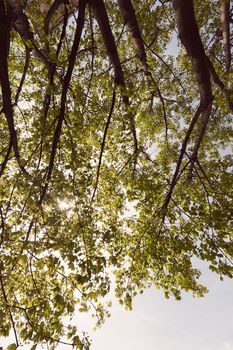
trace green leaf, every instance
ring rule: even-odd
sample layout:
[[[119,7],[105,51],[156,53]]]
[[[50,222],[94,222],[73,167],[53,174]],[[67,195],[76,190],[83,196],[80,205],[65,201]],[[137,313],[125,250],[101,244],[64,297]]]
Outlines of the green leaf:
[[[74,345],[80,348],[82,347],[82,343],[79,336],[75,335],[77,336],[74,336],[72,340],[73,344]]]
[[[7,350],[16,350],[17,349],[17,345],[15,343],[11,343],[13,344],[8,345]]]

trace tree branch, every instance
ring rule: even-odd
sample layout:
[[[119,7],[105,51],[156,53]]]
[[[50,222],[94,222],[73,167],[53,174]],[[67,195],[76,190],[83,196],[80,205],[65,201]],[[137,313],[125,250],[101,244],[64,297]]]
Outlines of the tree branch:
[[[61,132],[65,114],[67,95],[69,84],[71,79],[78,50],[81,37],[82,31],[84,24],[86,4],[86,0],[79,0],[79,11],[77,23],[76,30],[72,47],[69,59],[68,66],[64,79],[62,92],[61,96],[61,100],[60,111],[58,117],[58,122],[54,134],[48,169],[46,176],[46,182],[41,194],[39,202],[41,204],[44,198],[48,188],[48,184],[51,178],[54,166],[54,162],[58,143],[59,143]]]
[[[150,68],[147,62],[147,55],[145,49],[145,45],[141,33],[133,6],[131,0],[118,0],[118,4],[120,9],[120,11],[124,21],[124,25],[126,25],[130,32],[133,38],[135,44],[138,50],[138,57],[142,64],[143,69],[148,79],[150,85],[154,85],[159,97],[162,104],[164,123],[165,121],[165,134],[167,140],[168,129],[167,116],[166,112],[165,103],[159,87],[151,73]]]
[[[114,69],[115,77],[115,81],[116,85],[120,86],[124,89],[125,88],[125,84],[123,72],[121,66],[120,61],[115,42],[114,38],[109,21],[108,15],[104,4],[103,0],[90,0],[89,2],[91,6],[92,7],[102,35],[106,49],[112,63]]]
[[[114,69],[115,77],[115,81],[116,85],[121,87],[123,91],[122,99],[127,108],[131,107],[130,106],[129,98],[125,92],[126,88],[125,83],[124,76],[121,65],[115,42],[110,25],[108,16],[103,0],[90,0],[89,2],[93,9],[95,16],[100,28],[103,38],[106,49],[112,63]],[[138,145],[137,136],[134,117],[131,112],[129,116],[130,123],[130,127],[133,135],[134,143],[135,157],[137,157],[138,151]],[[135,165],[136,163],[136,158],[135,159]]]
[[[25,47],[25,61],[23,73],[21,78],[19,86],[15,97],[14,106],[17,105],[20,94],[24,83],[26,78],[27,72],[29,67],[30,57],[30,50],[26,45]]]
[[[0,81],[2,93],[3,111],[5,115],[7,122],[9,130],[10,136],[10,144],[13,147],[15,156],[20,165],[20,157],[19,153],[17,136],[15,128],[13,113],[11,94],[11,90],[8,71],[8,57],[9,53],[10,33],[10,23],[9,10],[5,4],[4,0],[0,0],[0,61]],[[7,161],[9,157],[4,159]],[[12,148],[10,146],[8,150]],[[6,161],[4,165],[6,167]]]
[[[231,100],[231,96],[230,91],[226,88],[224,84],[218,75],[214,67],[214,66],[209,58],[207,56],[207,61],[208,63],[211,80],[222,90],[224,94],[227,101],[229,107],[232,112],[233,112],[233,101]]]
[[[0,280],[1,288],[6,309],[8,309],[9,314],[13,330],[15,338],[17,348],[19,345],[18,338],[15,324],[14,319],[12,314],[11,309],[9,305],[5,289],[2,277],[0,274]]]
[[[115,102],[116,92],[115,94],[115,89],[114,89],[112,97],[112,100],[110,109],[107,121],[105,127],[100,153],[98,165],[96,178],[96,182],[95,186],[91,200],[91,202],[93,202],[97,189],[99,180],[101,164],[106,140],[107,134],[112,116],[114,108]]]
[[[226,70],[230,70],[231,66],[231,53],[230,34],[230,0],[222,0],[222,3],[220,8],[221,14],[221,26],[223,39],[223,43],[225,55],[226,63]]]
[[[7,163],[9,159],[12,148],[12,143],[10,140],[9,146],[8,146],[6,154],[3,161],[0,165],[0,177],[1,177],[6,167]]]
[[[173,5],[176,23],[181,41],[184,46],[191,61],[200,93],[200,102],[201,114],[199,126],[191,159],[190,176],[192,173],[193,165],[196,161],[199,148],[203,137],[211,114],[213,97],[212,94],[210,76],[205,51],[200,36],[199,31],[194,12],[193,0],[173,0]]]
[[[26,46],[30,47],[35,55],[46,67],[50,67],[50,63],[48,59],[44,53],[38,48],[34,41],[34,38],[33,33],[30,28],[30,25],[28,19],[26,15],[23,11],[23,8],[20,1],[18,0],[6,0],[7,3],[9,7],[11,14],[11,23],[13,27],[18,33],[22,39]]]
[[[142,38],[141,33],[133,6],[131,0],[117,0],[118,2],[119,8],[124,21],[124,26],[125,24],[128,28],[133,38],[135,44],[138,50],[138,56],[141,62],[146,73],[147,75],[148,71],[147,56],[145,50],[144,42]]]
[[[187,145],[189,141],[191,135],[198,119],[202,111],[200,106],[199,106],[191,122],[187,131],[183,142],[181,148],[176,166],[176,167],[171,183],[164,202],[161,210],[165,212],[168,206],[171,199],[172,194],[178,180],[180,172],[180,168],[182,163],[183,157],[186,151]]]
[[[46,34],[47,34],[55,28],[59,26],[63,21],[64,16],[61,10],[64,6],[66,1],[62,0],[54,0],[53,4],[51,6],[47,12],[47,7],[46,9],[47,13],[44,24],[44,29]],[[78,10],[79,2],[79,0],[71,0],[67,2],[71,5],[68,12],[68,17]],[[56,11],[57,13],[58,15],[52,23],[52,20],[53,16],[54,18]],[[67,10],[67,6],[65,6],[66,8],[66,12]],[[59,9],[61,13],[59,13]]]
[[[52,17],[53,17],[55,13],[58,9],[64,2],[63,0],[55,0],[49,9],[46,16],[44,24],[44,29],[46,34],[50,33],[49,32],[49,29],[51,30],[51,28],[49,28]]]

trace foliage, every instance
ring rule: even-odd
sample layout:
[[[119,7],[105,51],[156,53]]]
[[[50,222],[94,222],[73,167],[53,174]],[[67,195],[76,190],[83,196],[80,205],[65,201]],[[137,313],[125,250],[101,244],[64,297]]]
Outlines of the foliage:
[[[1,41],[0,64],[1,96],[0,205],[1,230],[0,243],[0,335],[7,336],[12,328],[15,335],[15,344],[9,345],[8,349],[16,349],[20,344],[30,342],[35,350],[38,344],[48,343],[51,350],[61,343],[70,343],[75,349],[89,349],[90,343],[87,334],[82,336],[70,320],[75,312],[93,312],[99,326],[109,314],[109,305],[104,298],[110,291],[110,273],[116,277],[116,298],[130,310],[133,296],[152,285],[163,289],[166,297],[173,296],[179,300],[183,289],[201,297],[207,290],[198,281],[201,272],[192,265],[196,258],[207,261],[211,270],[222,276],[233,277],[233,250],[231,226],[232,210],[232,186],[230,146],[232,134],[232,81],[230,39],[231,14],[229,1],[195,0],[195,17],[191,0],[157,1],[151,0],[130,2],[121,0],[91,1],[32,1],[0,0],[0,37]],[[180,39],[176,45],[178,30]]]

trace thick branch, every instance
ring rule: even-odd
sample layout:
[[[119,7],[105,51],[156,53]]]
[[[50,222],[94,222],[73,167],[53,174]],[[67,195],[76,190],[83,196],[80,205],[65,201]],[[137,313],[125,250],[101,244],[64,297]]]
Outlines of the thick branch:
[[[175,15],[176,24],[178,29],[180,39],[186,50],[189,57],[190,57],[195,74],[200,94],[201,100],[201,104],[204,106],[208,105],[209,101],[212,100],[212,96],[210,78],[204,47],[201,40],[198,27],[195,16],[193,4],[193,0],[173,0],[173,4]]]
[[[114,70],[115,76],[115,80],[116,84],[122,86],[124,89],[125,85],[124,77],[122,69],[114,38],[109,21],[108,15],[104,4],[103,0],[90,0],[89,2],[93,9],[95,16],[100,28],[101,33],[103,37],[104,43],[108,54],[112,63]]]
[[[44,24],[44,29],[46,34],[48,34],[49,30],[50,28],[51,30],[51,26],[50,24],[51,20],[55,13],[58,9],[63,3],[63,0],[55,0],[49,9],[46,16]],[[46,5],[46,11],[47,9],[48,5],[47,7]]]
[[[118,3],[122,17],[123,17],[124,23],[128,28],[133,38],[135,44],[138,50],[138,56],[143,65],[144,69],[146,69],[146,73],[148,71],[148,67],[146,54],[144,44],[139,27],[136,16],[135,11],[131,2],[131,0],[118,0]]]
[[[191,157],[191,171],[192,173],[192,168],[197,158],[198,151],[209,120],[212,108],[212,102],[213,98],[211,88],[211,84],[209,70],[205,51],[200,36],[199,31],[194,12],[193,0],[173,0],[173,5],[175,13],[175,18],[181,42],[185,46],[188,56],[190,57],[198,86],[200,95],[201,118],[195,142],[193,153]]]
[[[11,21],[14,28],[19,34],[25,43],[26,40],[33,40],[33,34],[30,30],[30,27],[28,19],[23,10],[21,3],[19,0],[8,0],[6,1],[10,9],[11,13]]]
[[[0,177],[1,177],[6,167],[8,161],[10,157],[10,155],[12,148],[12,143],[10,140],[9,146],[8,146],[6,154],[3,161],[0,165]]]
[[[189,179],[193,178],[192,177],[192,175],[193,167],[197,159],[197,157],[201,142],[203,138],[208,124],[212,109],[212,99],[206,107],[202,110],[202,112],[199,125],[198,126],[198,131],[195,140],[195,142],[193,150],[191,157],[191,164],[190,168]]]
[[[226,63],[226,69],[229,70],[230,70],[231,66],[231,53],[230,34],[230,0],[222,0],[221,11],[221,26],[223,39],[223,43],[225,55]]]
[[[65,37],[67,24],[68,22],[68,12],[66,7],[65,9],[65,13],[63,19],[63,24],[59,41],[57,46],[56,53],[56,61],[51,63],[49,69],[48,75],[50,76],[48,78],[49,82],[49,86],[54,86],[54,77],[56,73],[57,62],[59,56],[63,41]],[[41,137],[40,148],[39,157],[37,166],[37,170],[38,170],[41,162],[42,156],[42,154],[43,140],[45,136],[46,124],[47,117],[50,106],[52,94],[51,96],[50,88],[49,90],[45,95],[44,104],[44,111],[42,119],[43,120],[43,124]]]
[[[164,100],[158,85],[155,81],[150,71],[149,66],[147,62],[147,55],[145,49],[145,45],[141,33],[133,6],[131,0],[118,0],[118,3],[120,10],[122,16],[125,24],[129,30],[133,38],[135,44],[138,50],[138,57],[142,64],[143,69],[148,79],[150,85],[153,84],[158,94],[162,104],[164,121],[165,123],[166,132],[165,133],[167,139],[168,127],[167,118],[165,104]]]
[[[11,14],[11,24],[18,33],[22,39],[26,46],[28,46],[32,48],[33,52],[37,58],[45,64],[45,66],[49,67],[50,63],[47,58],[44,54],[37,46],[34,41],[33,34],[33,32],[31,31],[28,19],[26,15],[23,11],[23,8],[20,1],[18,0],[8,0],[6,1],[9,7]]]
[[[55,0],[51,6],[52,7],[46,6],[46,11],[47,13],[44,24],[44,28],[47,35],[51,30],[52,30],[58,26],[63,22],[64,12],[65,14],[64,5],[65,1],[63,0]],[[68,17],[78,10],[79,2],[79,0],[71,0],[66,2],[69,4]],[[66,11],[68,7],[66,5]],[[52,20],[53,16],[54,18],[52,22]]]
[[[193,0],[173,0],[173,5],[175,13],[175,17],[181,42],[184,45],[192,63],[200,93],[200,104],[190,124],[181,148],[175,171],[162,208],[165,213],[171,199],[173,191],[175,187],[179,177],[181,164],[189,141],[194,128],[200,115],[201,115],[201,120],[199,126],[199,128],[195,142],[193,153],[191,157],[191,172],[197,157],[198,150],[209,120],[212,106],[212,95],[210,77],[205,51],[200,36],[194,13]]]
[[[126,90],[125,82],[123,73],[120,61],[115,42],[114,38],[109,21],[108,15],[104,4],[103,0],[89,0],[91,6],[92,6],[93,10],[101,31],[106,49],[112,63],[114,69],[115,77],[115,81],[116,85],[121,86],[123,90]],[[138,153],[138,144],[134,118],[131,112],[130,114],[130,127],[133,135],[134,143],[135,157]],[[127,94],[123,93],[122,100],[128,108],[130,106],[129,99]]]
[[[0,48],[0,81],[2,93],[3,111],[6,117],[10,135],[10,143],[14,150],[15,156],[18,162],[20,162],[20,157],[18,147],[17,135],[16,132],[14,122],[12,103],[11,96],[11,90],[8,71],[8,62],[7,62],[9,51],[10,29],[8,10],[5,4],[4,0],[0,0],[0,43],[1,41]]]

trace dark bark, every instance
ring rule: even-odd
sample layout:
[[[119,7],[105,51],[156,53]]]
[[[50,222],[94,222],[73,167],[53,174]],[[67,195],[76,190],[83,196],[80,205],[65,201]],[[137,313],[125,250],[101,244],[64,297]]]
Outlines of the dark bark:
[[[10,9],[11,15],[11,23],[14,28],[19,34],[23,40],[24,41],[29,40],[33,40],[33,34],[30,30],[30,27],[28,19],[24,12],[20,1],[18,0],[8,0],[6,1]]]
[[[162,208],[163,213],[164,211],[164,216],[167,208],[171,199],[173,191],[180,175],[180,170],[183,158],[191,135],[198,119],[201,113],[201,107],[199,106],[190,124],[183,142],[181,148],[175,171],[172,180],[168,191],[164,202]]]
[[[221,25],[223,41],[224,50],[226,63],[226,69],[229,70],[230,70],[231,66],[231,53],[230,34],[230,1],[222,0],[221,11]]]
[[[112,63],[114,70],[115,78],[115,84],[123,88],[121,89],[125,92],[126,89],[123,71],[121,65],[117,49],[114,38],[109,21],[108,15],[104,4],[103,0],[89,0],[90,5],[92,7],[102,35],[106,49]],[[129,116],[130,123],[130,127],[133,135],[134,143],[134,151],[136,157],[138,153],[138,144],[136,131],[134,117],[131,112]],[[122,97],[124,104],[128,107],[130,106],[129,97],[123,91]]]
[[[158,85],[150,72],[150,68],[147,62],[147,56],[144,43],[136,16],[134,8],[132,4],[131,0],[118,0],[118,3],[123,20],[125,24],[129,30],[131,34],[138,51],[138,57],[142,64],[142,66],[146,76],[147,76],[149,85],[154,87],[160,99],[162,106],[163,112],[163,116],[165,124],[166,131],[165,132],[167,139],[168,127],[166,109],[164,100]]]
[[[12,148],[12,143],[10,140],[9,146],[8,146],[6,154],[3,161],[0,165],[0,177],[1,177],[6,167],[8,161],[10,157],[10,155]]]
[[[45,20],[44,27],[45,31],[47,34],[62,23],[65,11],[64,9],[62,12],[62,8],[64,8],[65,1],[63,0],[55,0],[50,8],[47,5],[46,8],[47,14]],[[73,6],[69,8],[68,14],[68,18],[70,16],[78,10],[79,0],[70,0],[72,1],[67,1],[68,4]],[[55,14],[59,11],[61,12],[55,16]],[[54,20],[51,19],[54,17]]]
[[[198,86],[200,92],[201,102],[204,109],[212,99],[212,93],[211,89],[210,76],[207,63],[205,51],[200,36],[198,27],[195,16],[193,4],[193,0],[173,0],[173,4],[175,15],[176,24],[178,29],[180,39],[186,50],[189,57],[190,57]]]
[[[173,191],[180,175],[180,170],[183,158],[186,151],[186,148],[199,117],[200,117],[200,121],[196,137],[193,151],[190,160],[191,165],[189,177],[192,177],[193,166],[197,159],[198,151],[208,123],[211,114],[213,97],[212,94],[209,69],[204,47],[201,40],[198,27],[196,20],[194,11],[193,0],[173,0],[173,8],[174,8],[176,24],[178,29],[180,39],[186,50],[188,55],[190,58],[195,75],[199,90],[200,96],[200,104],[191,122],[182,145],[174,174],[162,208],[165,211],[171,199]]]
[[[189,179],[191,180],[192,176],[193,167],[197,159],[199,149],[203,138],[206,131],[207,126],[211,115],[212,107],[212,99],[205,107],[202,111],[199,124],[198,127],[197,135],[196,136],[193,151],[191,157],[191,163],[189,175]]]
[[[57,46],[56,53],[56,61],[51,63],[49,68],[48,77],[48,85],[52,87],[54,86],[54,77],[56,74],[57,63],[60,52],[62,45],[64,39],[66,34],[66,29],[68,21],[68,12],[66,7],[65,9],[65,13],[63,17],[63,24],[59,41]],[[41,137],[39,158],[37,166],[38,170],[42,159],[42,150],[45,133],[46,127],[46,123],[48,112],[50,107],[51,99],[52,96],[50,90],[46,93],[44,101],[44,111],[42,119],[43,120],[43,124]],[[59,80],[62,82],[62,79]]]
[[[118,3],[120,10],[122,16],[125,24],[129,30],[133,38],[135,44],[138,50],[138,56],[143,65],[144,69],[148,72],[148,67],[147,60],[144,43],[141,33],[133,6],[131,0],[118,0]]]
[[[47,35],[49,32],[49,28],[51,31],[51,25],[50,25],[52,17],[53,17],[55,13],[58,9],[63,3],[63,0],[55,0],[49,9],[46,16],[44,25],[44,29]],[[47,6],[46,9],[47,11]]]
[[[2,94],[2,98],[3,108],[2,110],[5,115],[7,122],[9,130],[10,136],[10,144],[13,147],[15,156],[18,162],[20,162],[20,157],[19,153],[18,146],[17,136],[14,123],[13,110],[12,105],[11,90],[8,71],[8,60],[10,41],[10,21],[9,10],[5,4],[4,0],[0,0],[0,81]],[[5,159],[9,160],[9,155]],[[8,150],[12,148],[10,146]]]
[[[23,8],[20,1],[18,0],[7,0],[6,2],[8,5],[10,11],[11,17],[11,25],[18,33],[24,42],[26,46],[32,49],[35,56],[41,61],[45,64],[45,66],[49,68],[50,64],[50,63],[46,56],[37,46],[34,41],[34,38],[33,33],[30,28],[30,25],[28,19],[26,15],[23,11]]]
[[[212,94],[210,77],[208,65],[204,47],[201,40],[198,27],[196,20],[194,11],[193,0],[174,0],[173,5],[175,13],[175,18],[181,42],[185,46],[188,56],[190,57],[198,86],[200,95],[200,106],[202,110],[200,121],[192,155],[191,158],[191,168],[190,173],[192,173],[192,168],[197,158],[199,148],[207,127],[211,113],[212,107],[212,102],[213,98]]]
[[[101,0],[90,0],[89,2],[91,6],[92,7],[102,35],[106,49],[112,63],[114,69],[116,86],[117,85],[122,86],[124,89],[125,85],[124,77],[120,61],[115,42],[114,38],[109,21],[108,15],[103,1]]]

